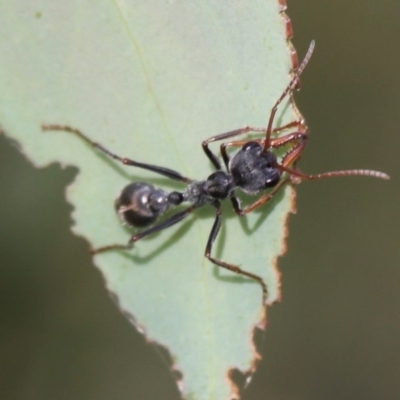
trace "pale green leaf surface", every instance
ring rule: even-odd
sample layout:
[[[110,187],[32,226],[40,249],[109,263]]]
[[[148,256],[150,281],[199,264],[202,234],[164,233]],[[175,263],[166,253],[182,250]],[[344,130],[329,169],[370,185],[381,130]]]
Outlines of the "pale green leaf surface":
[[[211,0],[202,2],[100,0],[96,2],[15,1],[0,4],[0,123],[6,133],[20,143],[24,153],[39,167],[56,161],[79,167],[79,173],[73,185],[68,188],[68,199],[74,206],[74,232],[86,238],[93,247],[126,242],[131,231],[121,225],[114,211],[113,202],[123,186],[134,180],[149,181],[168,189],[183,186],[145,171],[121,166],[99,154],[77,138],[65,133],[42,133],[39,127],[43,123],[60,123],[76,127],[117,154],[175,169],[193,178],[204,179],[213,169],[201,149],[201,141],[211,136],[247,125],[266,126],[271,108],[289,81],[292,64],[283,20],[277,0],[260,0],[252,2]],[[249,372],[257,358],[252,341],[253,328],[262,320],[261,287],[257,284],[215,267],[202,256],[214,216],[213,207],[206,207],[181,224],[140,242],[131,252],[98,254],[94,261],[105,277],[107,287],[115,295],[122,310],[149,339],[166,347],[173,357],[174,367],[182,373],[181,390],[188,399],[228,399],[233,391],[227,375],[232,367]],[[288,188],[273,203],[241,220],[233,214],[229,203],[224,208],[225,218],[221,234],[214,248],[215,254],[263,277],[268,285],[270,304],[279,297],[279,275],[273,262],[284,250],[285,224],[292,200],[292,190]],[[297,118],[295,110],[283,104],[277,122],[281,124]]]

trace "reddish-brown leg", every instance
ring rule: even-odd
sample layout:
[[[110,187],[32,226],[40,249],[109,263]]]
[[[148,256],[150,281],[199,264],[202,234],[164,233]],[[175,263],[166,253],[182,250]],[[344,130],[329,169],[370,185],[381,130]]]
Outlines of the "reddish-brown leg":
[[[290,182],[290,178],[286,178],[278,183],[278,185],[269,193],[263,196],[250,205],[243,209],[241,208],[240,203],[237,199],[232,198],[231,200],[234,210],[239,216],[243,216],[250,213],[254,211],[265,204],[273,198],[279,191],[285,185]]]
[[[269,149],[271,140],[271,135],[274,129],[272,128],[275,116],[279,105],[284,99],[288,94],[290,94],[294,87],[297,83],[299,77],[303,71],[310,59],[312,55],[316,42],[312,41],[304,59],[286,88],[280,97],[277,101],[272,109],[267,127],[266,135],[265,139],[264,148],[265,152]]]
[[[208,147],[210,143],[227,139],[244,134],[255,132],[261,132],[266,133],[266,128],[254,127],[247,126],[242,128],[221,134],[212,137],[202,142],[202,146],[204,151],[217,170],[222,168],[218,158]],[[303,119],[299,119],[277,128],[272,129],[272,133],[278,133],[294,127],[297,127],[299,130],[307,132],[307,128]],[[271,139],[271,146],[274,141],[279,139]],[[249,140],[242,140],[241,143],[245,143]],[[261,139],[264,144],[265,138]],[[256,141],[260,141],[257,138]]]
[[[265,128],[259,128],[255,127],[245,126],[245,127],[235,130],[220,134],[212,137],[202,142],[202,146],[205,153],[217,170],[221,169],[221,165],[219,160],[217,156],[209,149],[208,145],[213,142],[223,140],[251,132],[265,132]]]
[[[299,131],[290,133],[291,134],[284,135],[278,138],[271,139],[270,148],[278,148],[286,145],[292,142],[304,141],[307,137],[308,130],[303,131]],[[230,158],[227,152],[227,147],[241,147],[248,143],[248,140],[239,140],[221,144],[220,149],[221,154],[227,169],[229,164]],[[254,141],[260,144],[263,144],[265,139],[255,139]],[[306,128],[303,124],[300,126]],[[298,126],[296,125],[290,125],[293,126]]]

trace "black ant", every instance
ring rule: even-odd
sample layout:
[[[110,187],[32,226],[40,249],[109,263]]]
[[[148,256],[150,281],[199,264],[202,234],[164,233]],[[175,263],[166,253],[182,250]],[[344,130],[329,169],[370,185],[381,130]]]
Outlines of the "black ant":
[[[42,125],[43,130],[64,131],[73,133],[95,148],[125,165],[141,168],[187,184],[186,190],[182,192],[174,191],[169,193],[146,182],[134,182],[124,188],[115,203],[116,212],[124,222],[134,227],[141,228],[152,226],[134,234],[126,245],[113,244],[92,250],[91,254],[120,249],[130,249],[134,243],[151,234],[167,228],[181,221],[199,207],[209,204],[216,208],[216,216],[205,249],[205,257],[214,264],[257,281],[263,288],[263,304],[266,304],[267,294],[267,286],[260,276],[244,270],[235,265],[213,257],[211,253],[213,244],[221,227],[221,201],[229,199],[237,215],[242,216],[252,212],[266,203],[287,183],[297,183],[302,179],[312,180],[330,177],[356,175],[371,176],[389,180],[389,175],[377,171],[360,169],[329,172],[313,175],[306,174],[297,169],[296,165],[306,145],[308,129],[303,118],[277,128],[272,127],[278,106],[286,96],[290,94],[311,57],[315,44],[313,40],[304,59],[286,88],[272,109],[267,128],[252,127],[248,126],[209,138],[202,143],[203,151],[217,170],[204,180],[199,181],[188,178],[171,169],[144,163],[121,157],[111,152],[100,144],[93,141],[77,129],[62,125]],[[222,167],[220,160],[209,148],[209,143],[235,137],[241,135],[255,132],[266,134],[262,138],[251,140],[238,140],[222,143],[220,149],[226,172]],[[270,188],[274,188],[243,209],[235,192],[237,188],[249,195],[257,195]],[[180,205],[187,201],[191,206],[177,212],[163,221],[153,225],[169,209]],[[291,144],[292,148],[279,161],[272,150]],[[297,131],[272,139],[271,135],[291,128],[297,128]],[[227,151],[227,147],[241,147],[231,159]]]

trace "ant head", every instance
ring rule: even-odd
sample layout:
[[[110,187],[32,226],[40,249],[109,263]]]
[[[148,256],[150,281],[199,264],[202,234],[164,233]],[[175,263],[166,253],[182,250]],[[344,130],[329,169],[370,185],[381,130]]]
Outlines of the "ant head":
[[[278,167],[277,157],[270,151],[264,151],[262,146],[259,142],[251,141],[245,144],[242,148],[231,160],[229,166],[235,185],[243,190],[245,193],[253,195],[257,194],[268,188],[276,186],[280,180],[281,173]]]

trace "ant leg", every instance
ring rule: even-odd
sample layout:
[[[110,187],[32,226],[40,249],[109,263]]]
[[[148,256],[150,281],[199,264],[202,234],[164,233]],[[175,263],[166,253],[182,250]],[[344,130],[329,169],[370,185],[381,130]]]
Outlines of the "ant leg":
[[[271,200],[282,187],[291,181],[289,177],[277,183],[279,184],[269,193],[263,196],[250,205],[243,209],[241,209],[240,203],[236,197],[232,197],[231,200],[234,210],[239,216],[243,216],[252,212],[266,203]]]
[[[302,142],[306,143],[307,135],[308,131],[298,131],[280,137],[275,139],[272,139],[270,145],[271,148],[278,148],[286,145],[292,142]],[[299,145],[297,144],[294,146],[296,147]]]
[[[296,71],[294,75],[286,88],[280,97],[276,102],[271,111],[269,121],[267,127],[264,148],[265,152],[270,147],[271,135],[273,131],[272,127],[275,116],[279,105],[287,95],[291,92],[298,81],[299,77],[308,63],[312,55],[316,42],[312,41],[306,54],[301,64]]]
[[[134,243],[145,237],[149,235],[160,231],[172,226],[181,221],[197,208],[194,205],[184,210],[176,213],[170,217],[158,224],[150,228],[136,234],[134,234],[126,245],[122,245],[118,244],[110,245],[91,250],[90,252],[92,255],[114,250],[128,250],[132,248]]]
[[[246,126],[246,127],[231,131],[221,134],[214,136],[202,142],[202,146],[205,153],[217,170],[221,170],[221,165],[218,158],[208,147],[209,143],[230,138],[236,136],[250,132],[265,132],[265,128],[261,128]]]
[[[307,52],[305,57],[293,76],[288,85],[280,97],[276,102],[271,111],[267,129],[263,128],[249,127],[247,126],[243,128],[225,133],[210,138],[202,142],[203,149],[207,156],[214,165],[217,170],[221,169],[221,165],[216,155],[208,148],[208,144],[212,142],[229,138],[252,131],[257,132],[265,132],[266,134],[264,142],[264,152],[269,149],[271,142],[271,134],[287,129],[293,126],[297,126],[304,125],[304,121],[299,120],[299,123],[295,122],[290,123],[282,127],[273,129],[272,127],[275,116],[279,105],[287,95],[291,92],[298,81],[299,77],[308,63],[312,55],[316,43],[312,41]]]
[[[209,143],[221,140],[224,140],[232,137],[251,132],[266,132],[266,128],[262,128],[246,126],[246,127],[214,136],[202,142],[202,146],[205,153],[217,170],[221,170],[221,165],[218,158],[208,147]],[[304,128],[301,130],[308,130],[303,119],[299,119],[280,127],[272,129],[272,133],[278,133],[293,127]],[[237,141],[244,144],[248,142],[248,140],[241,141]],[[262,139],[262,143],[264,143],[265,139]],[[271,142],[275,140],[277,139],[272,139]],[[257,138],[256,141],[260,141]]]
[[[220,151],[225,165],[228,171],[229,171],[229,166],[230,158],[227,151],[227,147],[241,147],[248,143],[250,141],[246,140],[239,140],[230,142],[220,144]],[[258,143],[261,144],[264,142],[264,139],[255,139],[251,141],[253,141]]]
[[[303,140],[307,138],[308,130],[303,130],[301,131],[295,132],[278,137],[280,138],[271,139],[270,147],[277,148],[281,147],[291,142],[296,141]],[[241,147],[245,145],[249,141],[245,140],[239,140],[221,144],[220,151],[226,167],[228,169],[230,158],[227,152],[227,147]],[[301,120],[295,121],[277,129],[280,130],[286,129],[295,126],[299,126],[307,129],[306,125],[303,125]],[[265,139],[254,139],[254,141],[260,144],[264,143]]]
[[[307,135],[300,132],[295,136],[291,139],[293,140],[288,140],[288,142],[297,140],[298,142],[288,153],[283,156],[281,162],[277,167],[278,168],[282,170],[281,168],[289,168],[290,165],[295,166],[295,165],[299,160],[304,149],[307,143],[307,139],[308,139]],[[274,147],[278,147],[280,146],[276,146]]]
[[[143,169],[148,170],[167,177],[171,179],[180,181],[191,184],[192,180],[182,175],[178,172],[167,168],[144,163],[137,162],[133,160],[127,158],[121,157],[111,152],[100,144],[91,140],[84,134],[79,130],[65,125],[49,124],[42,124],[42,131],[63,131],[68,132],[74,134],[93,147],[97,149],[113,159],[118,161],[125,165],[138,167]]]
[[[279,137],[280,138],[271,139],[271,145],[270,147],[274,148],[278,148],[283,146],[291,142],[307,139],[307,133],[302,131],[295,132]],[[235,141],[221,144],[221,152],[224,157],[229,161],[230,159],[227,154],[226,147],[242,147],[250,141],[246,140],[239,140]],[[255,139],[251,141],[253,141],[260,144],[264,144],[265,139]]]
[[[271,133],[278,133],[289,129],[293,127],[297,128],[301,131],[305,133],[308,133],[308,128],[306,124],[304,119],[300,118],[302,119],[298,119],[280,127],[279,127],[272,129]],[[281,138],[277,138],[275,139],[270,139],[271,145],[273,148],[272,143],[273,141]]]
[[[263,293],[262,300],[263,305],[266,305],[267,295],[268,294],[267,287],[263,279],[259,276],[255,274],[243,270],[237,266],[215,258],[211,256],[212,246],[219,232],[221,226],[222,212],[219,203],[217,206],[217,211],[215,220],[209,236],[205,251],[205,257],[213,263],[220,267],[222,267],[240,275],[243,275],[251,279],[257,281],[261,285]]]

